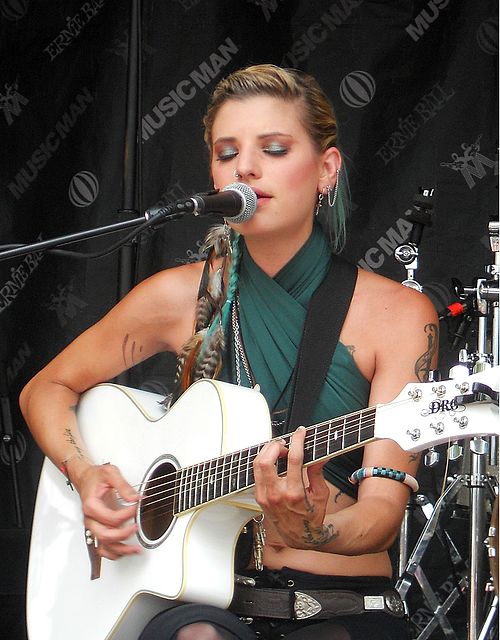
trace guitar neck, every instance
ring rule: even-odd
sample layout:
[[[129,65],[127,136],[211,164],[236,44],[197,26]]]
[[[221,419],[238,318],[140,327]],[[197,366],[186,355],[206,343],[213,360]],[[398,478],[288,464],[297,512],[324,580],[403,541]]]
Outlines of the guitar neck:
[[[178,470],[176,480],[176,500],[175,511],[178,513],[192,509],[217,499],[248,489],[255,484],[253,469],[253,462],[266,443],[262,443]],[[341,417],[307,427],[304,445],[304,466],[334,457],[361,446],[374,439],[376,407],[371,407]],[[286,473],[287,458],[280,458],[276,464],[280,475]],[[280,437],[288,448],[292,437],[290,433]]]

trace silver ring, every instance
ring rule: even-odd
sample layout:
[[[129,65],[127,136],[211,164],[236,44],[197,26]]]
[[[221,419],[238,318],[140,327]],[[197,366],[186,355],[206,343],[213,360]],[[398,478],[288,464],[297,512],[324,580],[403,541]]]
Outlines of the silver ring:
[[[91,531],[90,529],[86,529],[85,532],[85,541],[88,546],[95,545],[93,546],[97,547],[98,543],[97,539]]]

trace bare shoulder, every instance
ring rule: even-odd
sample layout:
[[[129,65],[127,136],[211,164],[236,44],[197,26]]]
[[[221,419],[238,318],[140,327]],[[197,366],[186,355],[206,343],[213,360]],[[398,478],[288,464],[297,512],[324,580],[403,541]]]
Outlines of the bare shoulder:
[[[203,270],[204,262],[197,262],[163,270],[156,273],[137,285],[135,291],[138,295],[150,297],[162,303],[167,300],[169,308],[173,305],[181,307],[185,304],[190,304],[196,300],[198,290]]]
[[[428,369],[436,367],[439,338],[439,328],[437,316],[434,306],[427,296],[386,277],[360,269],[352,303],[341,336],[342,342],[350,347],[359,369],[372,384],[372,390],[377,391],[377,399],[390,400],[405,383],[415,379],[425,379]],[[383,391],[378,390],[377,386],[383,386]]]
[[[159,344],[163,344],[165,349],[176,352],[192,332],[198,291],[204,263],[200,262],[163,270],[154,274],[137,285],[131,291],[110,313],[117,327],[123,319],[123,331],[136,329],[142,335],[152,339]]]
[[[411,327],[423,322],[437,322],[437,316],[434,306],[426,295],[384,276],[360,269],[358,275],[358,281],[353,301],[359,312],[369,314],[371,321],[378,321],[384,323],[391,321],[392,325],[406,324]]]

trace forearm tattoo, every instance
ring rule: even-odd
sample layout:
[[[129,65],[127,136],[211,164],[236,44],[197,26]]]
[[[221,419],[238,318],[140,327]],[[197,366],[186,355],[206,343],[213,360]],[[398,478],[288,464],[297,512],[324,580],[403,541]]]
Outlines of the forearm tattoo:
[[[427,382],[429,378],[429,373],[431,369],[432,359],[438,347],[439,335],[438,325],[433,324],[426,324],[423,331],[427,334],[427,349],[417,360],[415,364],[415,373],[419,382]]]
[[[65,428],[64,433],[66,441],[74,446],[76,454],[79,458],[85,458],[85,455],[82,449],[77,443],[76,439],[70,428]]]
[[[313,528],[308,520],[303,520],[304,530],[303,541],[309,545],[316,547],[322,546],[330,542],[339,536],[339,531],[336,531],[333,524],[324,524]]]

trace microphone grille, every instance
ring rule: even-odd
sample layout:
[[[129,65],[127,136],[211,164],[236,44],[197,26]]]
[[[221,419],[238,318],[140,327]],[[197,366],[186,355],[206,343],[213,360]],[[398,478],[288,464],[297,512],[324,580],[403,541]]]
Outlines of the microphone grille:
[[[222,191],[233,190],[238,191],[243,198],[243,204],[242,209],[239,214],[235,216],[227,217],[228,220],[237,224],[242,223],[250,219],[255,213],[257,206],[257,197],[254,191],[249,186],[244,183],[235,182],[237,183],[232,183],[223,188]]]

